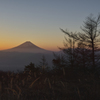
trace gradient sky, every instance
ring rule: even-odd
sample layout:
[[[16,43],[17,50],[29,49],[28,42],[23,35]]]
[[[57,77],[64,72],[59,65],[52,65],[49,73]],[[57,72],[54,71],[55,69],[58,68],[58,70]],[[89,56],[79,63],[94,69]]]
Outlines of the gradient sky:
[[[27,41],[30,41],[36,45],[42,48],[49,50],[55,50],[59,49],[56,47],[63,47],[64,33],[61,32],[59,28],[66,29],[67,29],[70,31],[77,32],[81,31],[80,26],[82,26],[83,22],[87,16],[88,16],[92,13],[95,17],[96,16],[100,13],[100,0],[0,0],[0,44],[0,50],[11,48],[16,46]]]

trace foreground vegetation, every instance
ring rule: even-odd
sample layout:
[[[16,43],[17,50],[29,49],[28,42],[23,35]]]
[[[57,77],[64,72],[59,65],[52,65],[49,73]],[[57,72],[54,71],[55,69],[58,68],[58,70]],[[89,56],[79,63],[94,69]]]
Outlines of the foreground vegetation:
[[[55,72],[54,70],[47,72],[41,73],[41,71],[36,72],[32,73],[31,71],[27,72],[26,71],[18,73],[6,72],[0,72],[0,100],[99,100],[100,96],[100,76],[98,72],[96,71],[85,68],[67,68],[65,72],[65,75],[63,75],[63,71],[59,70],[58,70]]]

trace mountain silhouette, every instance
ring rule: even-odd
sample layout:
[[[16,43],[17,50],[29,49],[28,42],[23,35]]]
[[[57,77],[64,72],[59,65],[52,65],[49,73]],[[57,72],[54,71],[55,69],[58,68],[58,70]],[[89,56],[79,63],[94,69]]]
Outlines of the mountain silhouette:
[[[13,48],[5,50],[0,51],[0,70],[7,71],[15,71],[19,70],[20,71],[24,71],[25,66],[29,64],[31,62],[32,62],[36,65],[38,65],[41,60],[42,56],[45,56],[46,60],[47,61],[49,66],[51,67],[52,65],[52,59],[54,59],[54,55],[53,55],[52,51],[46,50],[39,47],[35,45],[29,41],[27,41]]]
[[[49,53],[51,51],[43,49],[35,45],[31,42],[29,41],[27,41],[25,42],[20,45],[10,49],[5,50],[3,51],[10,52],[23,52],[26,53],[24,52],[35,53]]]

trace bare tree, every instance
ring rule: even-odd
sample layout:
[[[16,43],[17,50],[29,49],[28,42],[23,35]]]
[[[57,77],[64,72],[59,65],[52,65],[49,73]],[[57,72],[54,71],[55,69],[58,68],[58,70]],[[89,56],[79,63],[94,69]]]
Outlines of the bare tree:
[[[75,66],[78,67],[85,67],[89,66],[90,61],[89,57],[91,53],[89,52],[91,51],[85,48],[85,44],[78,42],[80,43],[76,43],[74,39],[70,37],[66,37],[68,38],[65,37],[65,40],[67,41],[64,41],[64,47],[62,48],[58,48],[64,52],[64,55],[63,56],[66,63],[66,66],[75,67]],[[77,45],[77,47],[74,46]]]
[[[89,15],[91,16],[87,17],[86,21],[84,21],[84,24],[82,28],[81,26],[81,28],[84,33],[74,33],[66,31],[65,31],[62,29],[60,30],[69,36],[70,37],[75,39],[75,41],[77,41],[81,43],[84,43],[86,48],[87,46],[89,50],[90,49],[92,51],[91,55],[92,61],[92,67],[95,67],[96,63],[96,59],[95,52],[97,49],[100,42],[100,37],[99,39],[100,31],[98,28],[100,23],[100,13],[97,18],[95,17],[92,16],[94,15]]]
[[[65,75],[65,67],[66,65],[65,60],[63,55],[58,55],[54,53],[55,60],[54,58],[52,61],[52,62],[54,66],[53,65],[53,70],[56,70],[56,72],[61,71],[63,71],[63,75]]]
[[[63,51],[65,55],[64,57],[66,61],[65,61],[67,66],[69,66],[73,67],[75,62],[75,56],[74,49],[75,43],[74,39],[69,37],[70,38],[66,38],[65,36],[64,47],[62,48],[58,48]]]
[[[43,55],[40,62],[39,66],[43,73],[47,70],[49,69],[48,64],[44,55]]]

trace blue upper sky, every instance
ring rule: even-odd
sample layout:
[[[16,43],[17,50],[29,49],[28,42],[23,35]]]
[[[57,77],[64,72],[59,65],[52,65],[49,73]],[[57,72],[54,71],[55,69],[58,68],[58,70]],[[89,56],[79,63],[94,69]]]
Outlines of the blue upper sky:
[[[20,43],[27,41],[27,40],[32,42],[37,45],[45,49],[56,50],[57,50],[57,46],[63,46],[64,35],[60,30],[59,28],[67,29],[74,32],[77,31],[81,31],[80,26],[82,26],[83,22],[87,16],[88,16],[92,13],[95,17],[96,16],[100,13],[100,0],[57,0],[0,0],[0,31],[1,37],[0,42],[0,49],[3,49],[12,47],[17,45]]]

